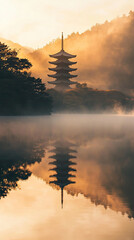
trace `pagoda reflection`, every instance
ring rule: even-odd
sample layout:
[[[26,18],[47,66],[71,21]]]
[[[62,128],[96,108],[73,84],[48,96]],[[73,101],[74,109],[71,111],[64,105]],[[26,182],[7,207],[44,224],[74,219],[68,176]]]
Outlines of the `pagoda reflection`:
[[[48,182],[51,184],[54,184],[58,186],[61,190],[61,206],[63,209],[63,191],[65,187],[71,184],[75,184],[74,178],[77,176],[73,173],[77,171],[76,170],[74,166],[76,165],[76,162],[75,162],[70,159],[74,159],[77,157],[73,154],[78,152],[72,148],[74,145],[68,142],[57,142],[53,145],[55,145],[54,149],[53,149],[49,151],[55,154],[49,157],[55,161],[53,161],[49,162],[49,165],[53,165],[54,167],[48,170],[54,172],[54,174],[51,174],[49,177],[54,179]]]

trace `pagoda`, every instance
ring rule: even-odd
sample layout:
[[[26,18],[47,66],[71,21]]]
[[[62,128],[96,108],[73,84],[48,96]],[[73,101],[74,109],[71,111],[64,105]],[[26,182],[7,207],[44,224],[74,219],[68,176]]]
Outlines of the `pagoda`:
[[[61,143],[57,143],[54,150],[53,148],[50,152],[54,153],[55,154],[49,157],[54,160],[51,162],[49,162],[49,164],[55,166],[52,168],[48,170],[56,172],[48,177],[56,179],[49,181],[50,184],[54,184],[60,187],[61,191],[61,205],[63,209],[63,193],[64,187],[71,184],[75,184],[75,181],[74,181],[69,178],[73,178],[77,177],[71,172],[76,172],[76,169],[73,167],[71,166],[76,165],[76,162],[69,160],[77,157],[71,154],[72,153],[76,153],[76,151],[70,148],[70,144],[65,145],[65,142]]]
[[[75,58],[76,56],[77,55],[72,55],[64,51],[63,34],[62,32],[61,50],[61,51],[55,54],[49,56],[58,60],[50,62],[49,63],[54,65],[57,66],[53,68],[49,68],[50,71],[54,71],[55,73],[51,75],[49,73],[48,76],[54,78],[55,80],[50,82],[48,81],[49,84],[51,84],[55,85],[54,89],[60,91],[65,91],[71,88],[70,85],[76,84],[77,82],[72,81],[69,79],[77,77],[77,75],[74,75],[69,72],[75,71],[78,69],[76,68],[71,68],[70,66],[77,63],[78,62],[73,62],[68,59]]]

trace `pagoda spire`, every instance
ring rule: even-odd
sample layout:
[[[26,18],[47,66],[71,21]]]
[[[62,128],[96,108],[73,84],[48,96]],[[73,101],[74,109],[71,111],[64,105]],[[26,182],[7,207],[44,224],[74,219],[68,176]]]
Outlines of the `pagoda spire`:
[[[64,43],[63,40],[64,42],[63,35],[63,31],[62,34],[62,51],[64,47]]]
[[[63,208],[63,187],[61,187],[61,208]]]
[[[56,61],[52,61],[48,63],[53,64],[57,66],[54,68],[49,68],[50,72],[51,71],[57,72],[53,74],[48,74],[49,77],[55,78],[55,80],[53,81],[48,81],[49,84],[51,84],[55,85],[55,90],[61,91],[65,91],[71,88],[70,85],[77,84],[77,82],[72,81],[69,79],[77,77],[77,75],[70,74],[70,72],[75,71],[78,69],[69,67],[74,64],[76,64],[76,62],[73,62],[68,59],[73,58],[74,58],[77,56],[75,55],[70,54],[65,51],[64,50],[64,42],[63,33],[62,31],[61,42],[61,51],[55,54],[51,55],[50,56],[50,57],[58,59]]]

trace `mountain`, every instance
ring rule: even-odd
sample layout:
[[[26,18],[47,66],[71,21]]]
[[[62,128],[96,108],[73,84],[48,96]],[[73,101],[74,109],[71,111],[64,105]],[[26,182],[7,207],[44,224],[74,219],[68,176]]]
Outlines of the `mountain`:
[[[29,53],[33,51],[33,49],[32,48],[24,47],[17,43],[14,43],[14,42],[0,37],[0,42],[4,43],[10,47],[11,49],[15,49],[19,51],[18,52],[19,57],[26,57]]]
[[[81,34],[77,33],[73,33],[69,36],[65,40],[64,46],[66,51],[73,54],[77,54],[77,58],[78,76],[77,81],[81,83],[87,82],[88,86],[92,88],[105,89],[115,89],[121,91],[125,93],[134,95],[134,53],[134,46],[133,42],[134,36],[134,12],[131,11],[128,16],[123,16],[115,19],[110,22],[107,21],[103,24],[97,24],[85,32]],[[46,82],[48,81],[48,76],[47,78],[49,64],[48,62],[50,59],[49,55],[56,52],[60,50],[61,46],[61,39],[56,39],[56,40],[47,45],[42,48],[35,51],[29,54],[29,59],[32,61],[33,65],[32,71],[34,75],[39,76]]]
[[[115,19],[110,22],[107,21],[103,24],[97,24],[85,32],[81,34],[77,33],[73,33],[67,37],[64,41],[65,50],[73,54],[77,54],[77,71],[78,75],[77,80],[80,83],[87,83],[88,87],[95,88],[102,90],[110,89],[109,90],[115,89],[134,96],[134,46],[133,42],[134,36],[134,12],[130,11],[128,16],[124,15]],[[33,66],[31,70],[35,77],[41,77],[46,84],[49,78],[47,76],[50,65],[48,62],[50,59],[49,54],[55,53],[61,49],[61,39],[56,39],[42,48],[33,51],[30,49],[21,47],[21,54],[26,57],[32,62]],[[21,45],[14,45],[18,48]],[[11,46],[11,42],[9,42],[8,46]]]

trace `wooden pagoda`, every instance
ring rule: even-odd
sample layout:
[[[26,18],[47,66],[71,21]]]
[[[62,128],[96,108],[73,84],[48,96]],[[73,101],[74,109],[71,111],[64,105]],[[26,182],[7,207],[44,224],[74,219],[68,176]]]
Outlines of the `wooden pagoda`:
[[[58,60],[50,62],[49,63],[57,66],[53,68],[49,68],[50,71],[54,71],[55,73],[51,75],[49,73],[48,76],[53,78],[56,80],[52,81],[48,81],[49,84],[51,84],[55,85],[55,90],[62,91],[64,91],[71,88],[70,85],[76,84],[77,82],[72,81],[69,79],[74,78],[78,76],[76,75],[71,74],[72,71],[76,71],[78,69],[76,68],[71,68],[70,66],[77,63],[78,62],[73,62],[68,59],[75,58],[76,56],[77,55],[73,55],[68,53],[64,51],[63,34],[62,32],[61,50],[61,51],[55,54],[49,56]]]

